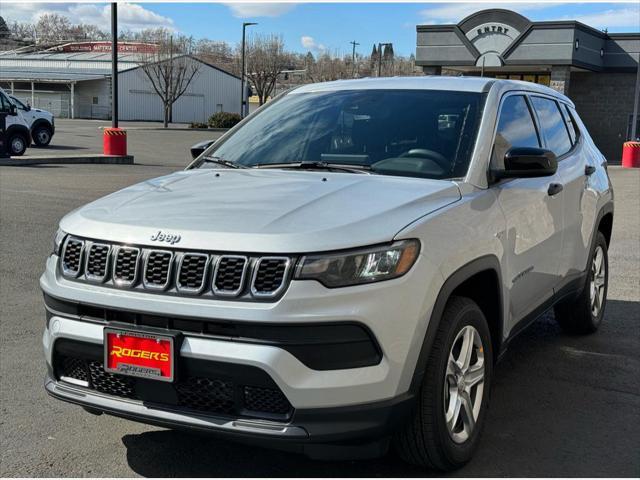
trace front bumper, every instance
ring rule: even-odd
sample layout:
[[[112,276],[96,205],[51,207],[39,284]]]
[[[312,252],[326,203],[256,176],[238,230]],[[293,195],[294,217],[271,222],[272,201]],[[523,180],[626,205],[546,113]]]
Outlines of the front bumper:
[[[364,325],[373,335],[381,351],[379,364],[355,368],[324,370],[312,369],[290,352],[277,346],[184,333],[179,359],[226,364],[258,369],[270,377],[293,407],[291,417],[281,421],[212,415],[161,407],[146,402],[119,398],[75,386],[58,379],[54,371],[55,345],[61,338],[102,348],[104,324],[50,311],[43,343],[49,373],[45,383],[47,391],[54,397],[95,410],[152,424],[193,429],[235,436],[242,440],[260,441],[276,439],[289,447],[320,457],[325,450],[314,448],[313,453],[304,445],[353,444],[376,438],[385,438],[406,419],[413,405],[413,397],[409,390],[430,314],[441,279],[438,269],[422,255],[409,273],[401,278],[375,284],[330,290],[313,281],[292,281],[284,295],[275,302],[248,302],[163,296],[70,281],[59,275],[56,267],[57,257],[51,256],[39,283],[47,296],[70,302],[166,316],[197,318],[210,322],[218,319],[239,324],[266,325],[307,325],[352,323]]]

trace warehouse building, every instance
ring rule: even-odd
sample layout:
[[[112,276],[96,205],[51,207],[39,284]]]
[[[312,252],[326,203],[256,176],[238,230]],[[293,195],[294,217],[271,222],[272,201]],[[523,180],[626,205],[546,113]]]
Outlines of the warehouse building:
[[[456,25],[417,25],[416,65],[422,66],[426,74],[443,74],[480,75],[529,81],[547,85],[565,94],[571,98],[599,148],[610,162],[620,162],[623,141],[630,140],[640,45],[640,32],[614,34],[598,30],[576,21],[556,21],[534,22],[515,12],[501,9],[493,9],[475,12]]]
[[[111,53],[102,42],[93,42],[89,48],[84,44],[66,46],[55,51],[32,53],[4,52],[0,55],[0,85],[25,103],[47,110],[62,118],[108,119],[111,114]],[[186,56],[186,62],[197,62],[198,71],[184,94],[174,103],[171,121],[179,123],[204,122],[214,113],[221,111],[240,113],[240,78],[190,56]],[[162,102],[141,67],[144,59],[144,51],[139,51],[130,44],[119,46],[118,66],[119,120],[163,121]]]

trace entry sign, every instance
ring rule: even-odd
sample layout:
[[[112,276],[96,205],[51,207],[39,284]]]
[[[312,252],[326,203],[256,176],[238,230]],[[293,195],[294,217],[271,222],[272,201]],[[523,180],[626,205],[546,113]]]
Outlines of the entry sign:
[[[142,332],[105,328],[104,333],[105,359],[104,365],[106,372],[170,382],[174,380],[174,337]]]

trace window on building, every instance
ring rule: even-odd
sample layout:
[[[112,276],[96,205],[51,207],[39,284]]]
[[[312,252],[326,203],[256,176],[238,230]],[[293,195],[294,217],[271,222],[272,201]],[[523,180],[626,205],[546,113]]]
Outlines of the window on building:
[[[223,104],[216,104],[216,112],[222,112],[223,110]]]
[[[541,131],[545,139],[547,148],[555,153],[558,157],[568,152],[572,147],[572,143],[569,134],[558,105],[556,101],[546,98],[535,96],[532,99],[532,103],[538,117]]]
[[[99,97],[95,96],[93,97],[92,98],[92,104],[94,105],[98,105],[99,103]]]
[[[511,147],[540,147],[540,143],[534,122],[527,102],[524,96],[518,95],[514,95],[506,98],[503,102],[495,138],[493,152],[493,163],[497,168],[502,168],[505,154]]]

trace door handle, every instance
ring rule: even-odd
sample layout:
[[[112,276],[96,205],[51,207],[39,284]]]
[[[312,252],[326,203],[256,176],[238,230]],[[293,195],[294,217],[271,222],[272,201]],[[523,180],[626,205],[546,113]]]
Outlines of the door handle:
[[[548,191],[548,195],[551,196],[557,195],[559,193],[563,190],[563,185],[558,183],[551,183],[549,186]]]
[[[591,165],[587,165],[585,168],[585,175],[588,176],[592,175],[596,170],[596,168],[595,167]]]

